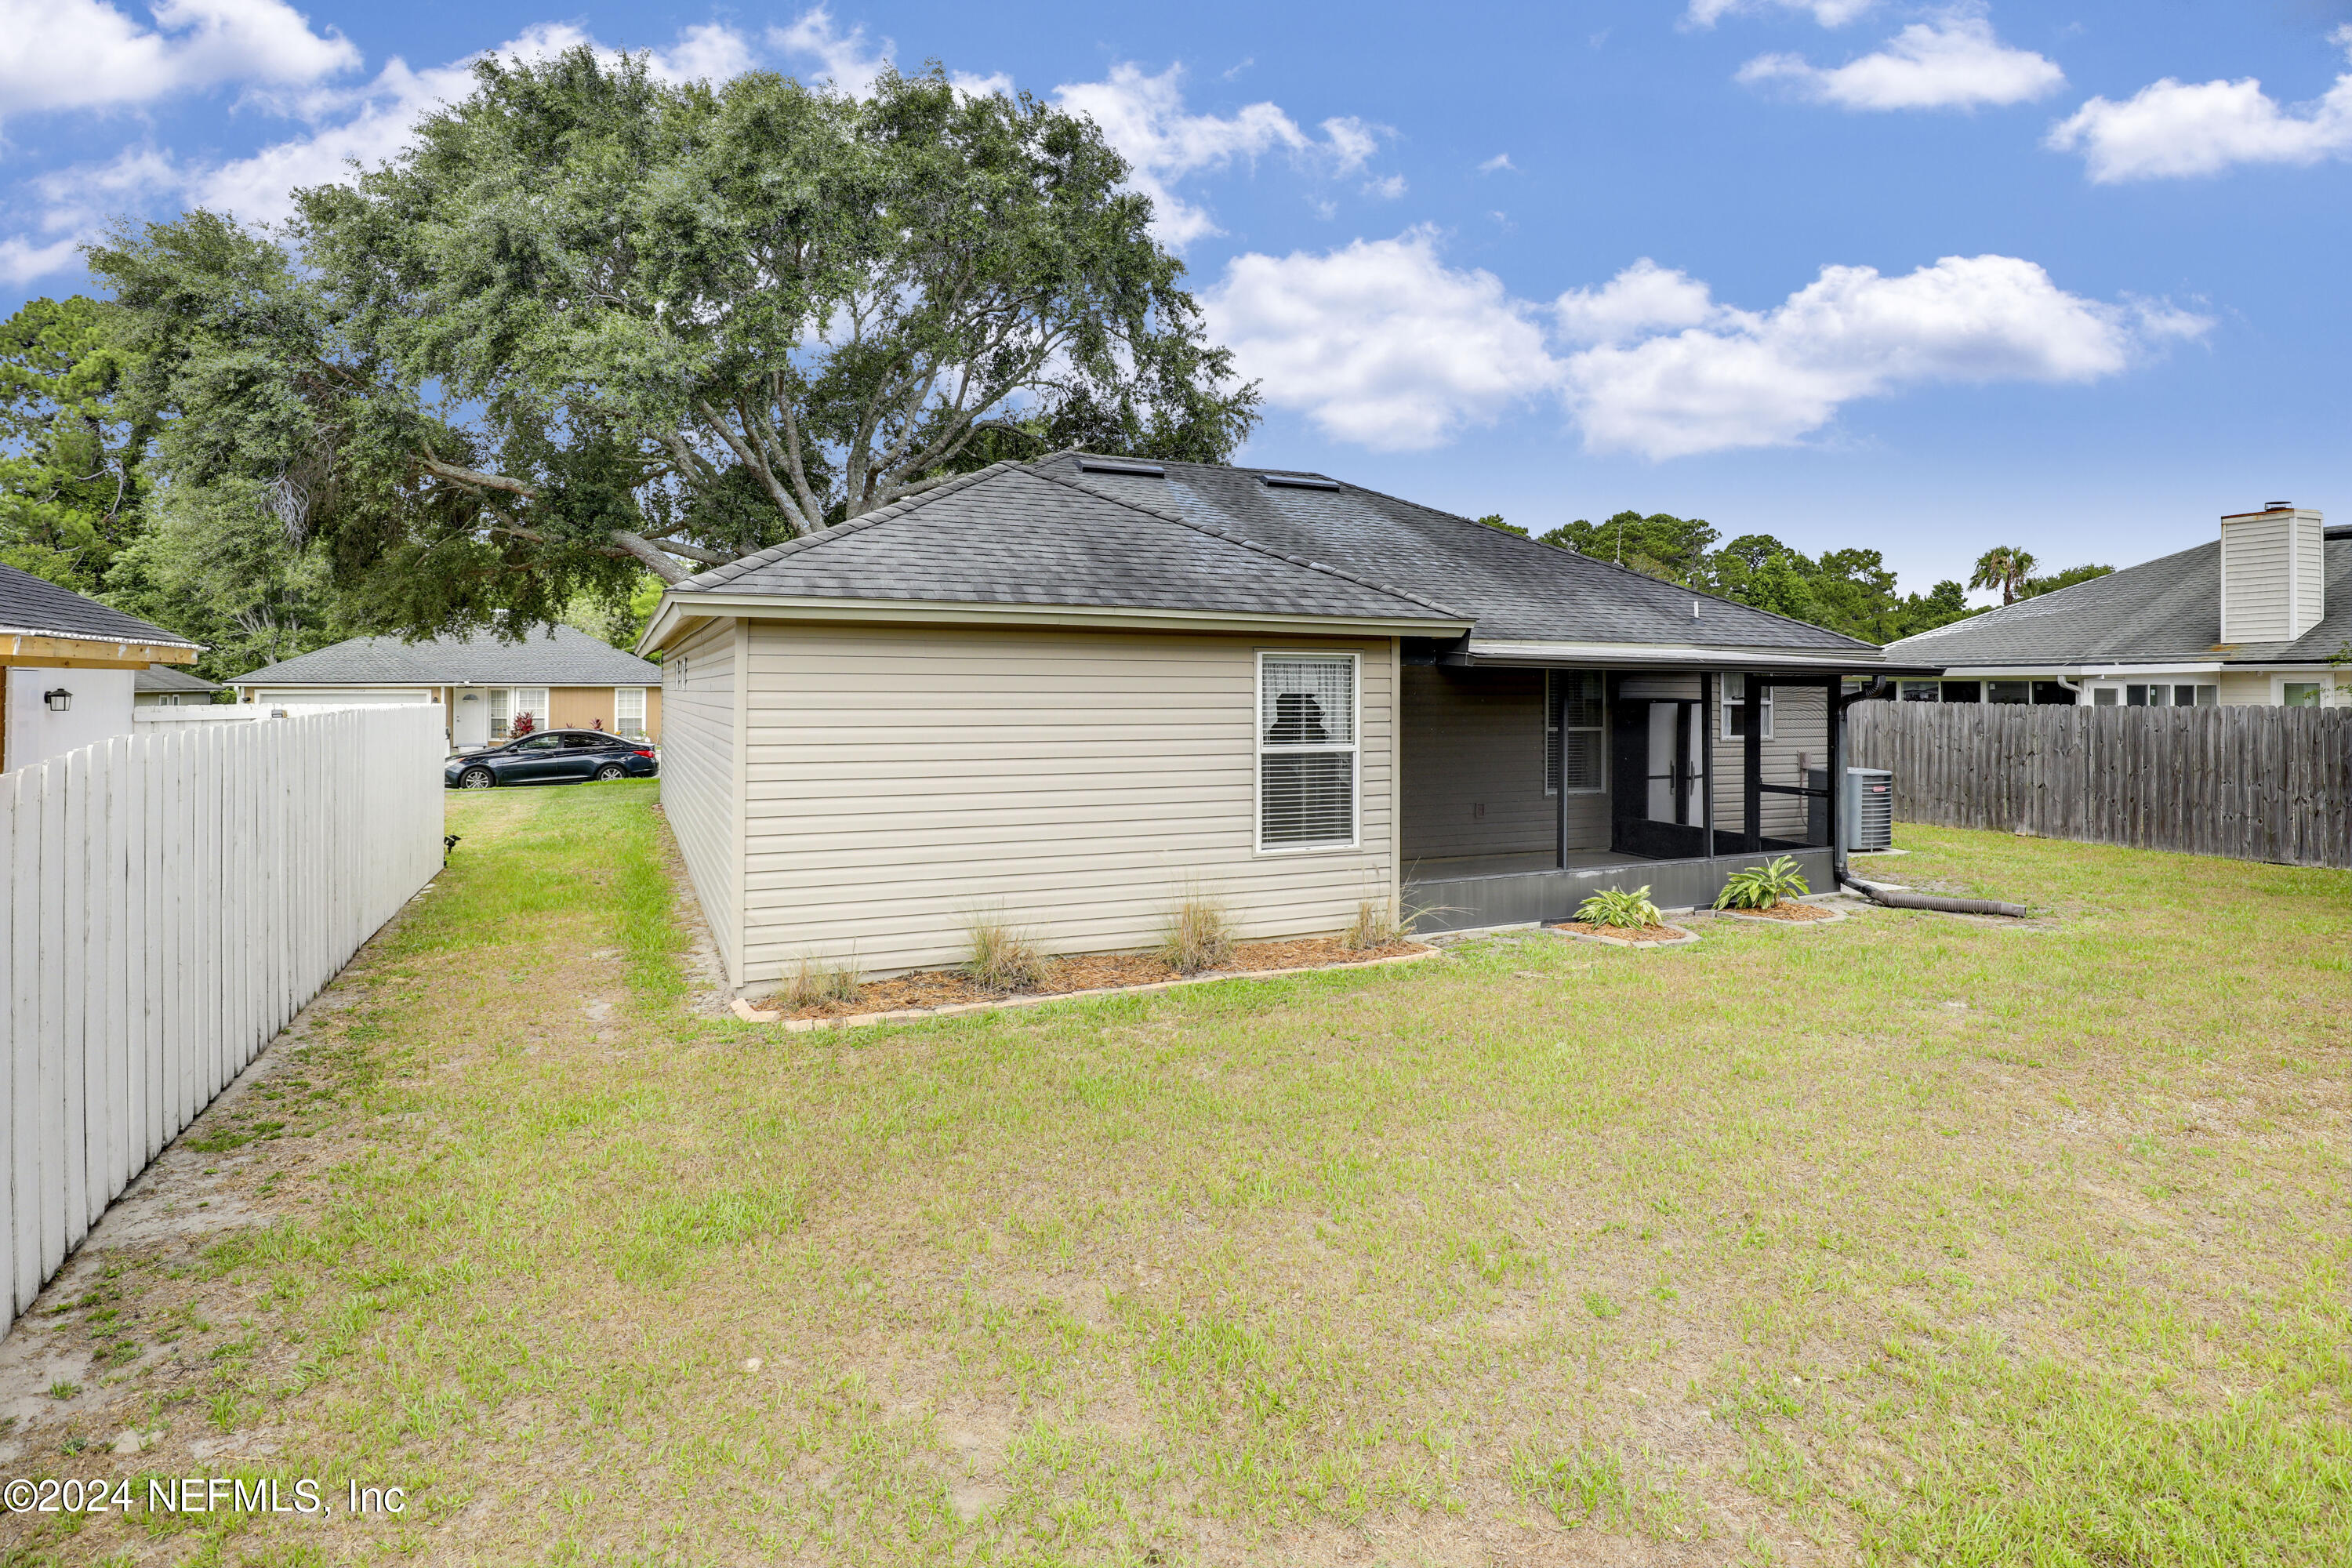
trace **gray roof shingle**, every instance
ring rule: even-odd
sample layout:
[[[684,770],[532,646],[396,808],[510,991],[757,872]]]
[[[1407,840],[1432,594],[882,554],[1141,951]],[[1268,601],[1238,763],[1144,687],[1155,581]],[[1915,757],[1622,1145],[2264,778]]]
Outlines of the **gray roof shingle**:
[[[490,632],[409,642],[388,637],[358,637],[234,677],[229,685],[404,685],[651,686],[660,684],[660,668],[572,627],[560,625],[534,629],[519,641],[504,641]]]
[[[1161,477],[1108,471],[1067,452],[1024,465],[1000,464],[848,523],[688,578],[673,590],[853,599],[1154,608],[1475,623],[1475,637],[1495,640],[1643,643],[1876,658],[1872,645],[1372,491],[1328,479],[1313,489],[1269,487],[1261,469],[1168,462]]]
[[[1243,536],[1222,519],[1188,520],[1133,498],[1106,494],[1072,478],[1024,466],[1000,464],[810,537],[787,542],[687,579],[672,591],[877,601],[1076,606],[1430,622],[1434,633],[1468,619],[1443,604]]]
[[[147,668],[135,672],[134,692],[166,692],[185,693],[219,691],[221,687],[189,671],[161,664],[151,664]]]
[[[1269,486],[1265,477],[1299,471],[1166,462],[1164,479],[1080,470],[1077,454],[1056,454],[1032,466],[1074,477],[1092,489],[1126,497],[1156,498],[1159,506],[1286,552],[1323,561],[1451,605],[1475,618],[1475,637],[1480,640],[1692,645],[1877,657],[1873,645],[1745,605],[1700,594],[1625,568],[1320,475],[1304,475],[1333,488]]]
[[[184,637],[128,615],[15,567],[0,563],[0,634],[60,637],[98,641],[158,644],[194,648],[200,646]]]
[[[2002,667],[2068,668],[2084,665],[2158,662],[2291,663],[2326,660],[2352,637],[2352,538],[2323,539],[2326,614],[2318,626],[2295,641],[2220,647],[2220,542],[2209,542],[1895,642],[1888,649],[1890,658],[1948,668]]]

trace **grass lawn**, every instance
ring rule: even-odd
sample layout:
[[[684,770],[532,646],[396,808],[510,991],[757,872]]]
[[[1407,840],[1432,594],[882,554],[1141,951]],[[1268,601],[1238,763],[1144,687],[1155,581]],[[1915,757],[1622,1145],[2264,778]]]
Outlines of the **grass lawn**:
[[[174,1324],[177,1375],[151,1357],[119,1374],[163,1437],[149,1455],[20,1460],[15,1473],[215,1473],[186,1445],[220,1441],[244,1473],[408,1487],[401,1517],[52,1521],[18,1534],[8,1562],[673,1563],[1072,1562],[2312,1563],[2352,1562],[2347,1058],[2352,1041],[2352,876],[1907,826],[1892,879],[2001,894],[2050,911],[2030,926],[1881,910],[1813,931],[1710,922],[1694,948],[1632,953],[1532,934],[1465,943],[1437,962],[839,1034],[787,1034],[709,1015],[689,994],[653,784],[453,795],[459,849],[436,889],[361,959],[359,997],[297,1060],[304,1111],[257,1102],[275,1134],[222,1153],[238,1194],[270,1223],[191,1246],[128,1252],[89,1331],[143,1343]]]

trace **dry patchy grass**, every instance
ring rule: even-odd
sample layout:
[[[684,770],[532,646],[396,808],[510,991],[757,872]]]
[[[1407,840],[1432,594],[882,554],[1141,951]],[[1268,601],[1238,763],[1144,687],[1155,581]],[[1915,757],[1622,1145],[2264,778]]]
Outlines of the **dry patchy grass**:
[[[465,845],[440,893],[369,955],[368,1001],[349,1016],[341,1163],[304,1165],[261,1199],[285,1217],[203,1255],[210,1313],[251,1343],[179,1405],[153,1406],[172,1442],[224,1427],[276,1443],[264,1473],[348,1475],[415,1489],[404,1520],[319,1526],[265,1517],[26,1535],[17,1560],[131,1560],[635,1563],[1349,1562],[2325,1563],[2349,1555],[2345,1169],[2352,878],[1918,828],[1901,880],[2023,898],[2049,914],[2028,928],[1880,910],[1804,933],[1717,921],[1693,949],[1634,955],[1531,933],[1393,970],[1255,982],[829,1037],[771,1032],[688,1007],[651,788],[633,785],[453,797]],[[190,1283],[146,1274],[154,1310]]]

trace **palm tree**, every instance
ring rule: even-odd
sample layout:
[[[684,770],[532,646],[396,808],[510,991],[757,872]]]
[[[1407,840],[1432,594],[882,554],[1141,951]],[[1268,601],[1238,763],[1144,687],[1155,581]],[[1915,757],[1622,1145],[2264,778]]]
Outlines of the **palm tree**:
[[[2013,604],[2023,591],[2037,563],[2031,553],[2012,546],[2000,546],[1984,552],[1977,562],[1969,585],[1971,589],[1998,589],[2001,594],[2004,605]]]

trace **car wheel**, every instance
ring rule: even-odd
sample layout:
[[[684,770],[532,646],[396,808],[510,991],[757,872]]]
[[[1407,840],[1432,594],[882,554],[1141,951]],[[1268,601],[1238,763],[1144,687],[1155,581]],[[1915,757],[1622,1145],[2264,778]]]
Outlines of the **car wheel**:
[[[599,781],[612,781],[620,779],[625,776],[625,770],[622,765],[615,763],[607,763],[598,767],[593,777]]]
[[[467,770],[460,775],[459,787],[467,789],[486,789],[493,786],[496,781],[495,776],[489,769],[483,767],[474,767]]]

